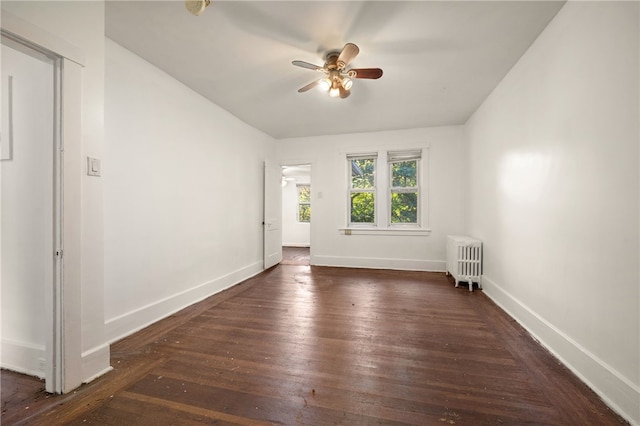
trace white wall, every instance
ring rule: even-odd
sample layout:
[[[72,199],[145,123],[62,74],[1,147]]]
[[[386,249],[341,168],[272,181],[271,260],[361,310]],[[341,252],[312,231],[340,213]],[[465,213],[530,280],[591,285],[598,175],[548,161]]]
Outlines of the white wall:
[[[484,291],[516,318],[610,403],[634,423],[640,423],[640,360],[639,221],[639,131],[638,2],[568,2],[467,124],[469,143],[469,233],[484,240]]]
[[[445,239],[448,234],[464,232],[464,202],[466,179],[466,150],[463,127],[449,127],[316,137],[279,140],[276,145],[280,164],[311,164],[313,175],[312,199],[311,264],[323,265],[445,271]],[[397,149],[427,148],[424,160],[427,173],[426,200],[428,204],[428,223],[422,225],[432,230],[429,235],[394,236],[388,235],[345,235],[338,230],[346,226],[347,214],[347,188],[348,180],[346,154]]]
[[[232,285],[262,270],[263,162],[275,151],[272,138],[252,128],[129,51],[107,38],[106,47],[105,161],[103,165],[105,185],[105,309],[108,341],[113,341],[190,304]]]
[[[298,222],[297,214],[298,206],[298,197],[297,184],[311,184],[308,179],[304,181],[298,180],[287,181],[287,185],[282,188],[282,242],[283,246],[300,247],[310,247],[310,238],[311,226],[309,222]]]
[[[69,378],[68,384],[90,379],[106,371],[109,367],[109,349],[104,339],[103,250],[102,179],[86,176],[86,162],[81,160],[88,156],[101,158],[104,132],[103,121],[104,89],[104,3],[100,1],[2,1],[2,9],[55,37],[63,43],[81,51],[84,58],[81,79],[81,93],[76,94],[82,110],[81,121],[81,135],[70,134],[64,135],[69,148],[65,157],[65,234],[67,238],[65,245],[65,285],[75,289],[66,295],[67,308],[67,327],[74,330],[80,328],[77,339],[66,347],[65,357],[77,359],[77,363],[68,366],[67,376],[71,370],[80,369],[73,379]],[[81,147],[71,147],[71,141],[81,140]],[[73,113],[63,118],[68,121]],[[73,104],[68,98],[67,106]],[[78,195],[72,200],[68,197]]]

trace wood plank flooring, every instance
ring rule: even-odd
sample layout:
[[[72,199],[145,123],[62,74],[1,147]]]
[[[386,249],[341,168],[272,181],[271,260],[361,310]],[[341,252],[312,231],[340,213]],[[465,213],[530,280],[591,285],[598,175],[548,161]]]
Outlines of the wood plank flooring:
[[[283,258],[280,263],[283,265],[310,265],[310,247],[290,247],[286,246],[282,248],[283,252]]]
[[[112,345],[112,372],[68,395],[46,397],[40,383],[10,372],[2,371],[2,424],[177,425],[225,424],[248,425],[524,425],[613,425],[626,423],[481,292],[455,287],[444,274],[432,273],[279,265],[233,288],[205,300]]]

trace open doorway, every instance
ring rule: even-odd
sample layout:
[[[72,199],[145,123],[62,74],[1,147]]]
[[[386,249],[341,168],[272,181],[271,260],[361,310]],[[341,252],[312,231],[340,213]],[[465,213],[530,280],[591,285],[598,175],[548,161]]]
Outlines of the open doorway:
[[[282,230],[283,264],[310,265],[312,211],[311,198],[311,164],[306,164],[282,165]]]

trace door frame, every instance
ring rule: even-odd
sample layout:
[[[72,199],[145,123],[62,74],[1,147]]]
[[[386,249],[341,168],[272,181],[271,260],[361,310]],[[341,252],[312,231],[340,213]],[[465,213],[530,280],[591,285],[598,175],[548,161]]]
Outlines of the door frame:
[[[52,61],[53,79],[51,83],[53,87],[53,120],[52,149],[53,155],[51,159],[53,176],[52,201],[52,232],[51,263],[46,266],[52,268],[51,282],[44,282],[45,316],[47,320],[45,327],[45,362],[44,366],[45,382],[45,388],[47,392],[61,392],[62,374],[62,367],[60,363],[62,352],[62,301],[61,296],[63,261],[62,217],[63,171],[61,121],[61,88],[62,58],[43,48],[0,29],[1,44],[3,48],[12,48],[17,47],[21,52],[34,58],[45,57]]]
[[[312,213],[310,225],[309,245],[310,265],[314,265],[313,257],[314,255],[313,243],[314,237],[314,223],[313,206],[317,204],[319,199],[323,198],[322,192],[314,192],[313,188],[313,172],[316,166],[315,160],[295,158],[293,159],[280,160],[280,167],[309,166],[310,168],[311,199]],[[316,221],[318,216],[316,214]]]
[[[81,301],[81,185],[82,170],[82,90],[81,69],[84,63],[84,55],[80,49],[52,34],[3,10],[0,33],[4,36],[56,59],[58,65],[56,102],[60,107],[55,114],[55,138],[58,145],[54,167],[56,179],[54,196],[56,213],[54,231],[59,233],[52,255],[55,259],[54,283],[45,296],[49,319],[46,348],[47,358],[45,385],[47,392],[66,393],[80,386],[83,381]]]

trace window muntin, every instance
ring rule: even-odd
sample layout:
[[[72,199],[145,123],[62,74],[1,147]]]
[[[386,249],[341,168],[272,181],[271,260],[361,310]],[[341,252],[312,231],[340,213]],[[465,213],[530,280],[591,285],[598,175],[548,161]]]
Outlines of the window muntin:
[[[347,157],[349,161],[350,179],[348,214],[350,225],[376,225],[376,164],[377,154],[363,154],[361,155],[351,155]]]
[[[298,184],[296,186],[298,195],[297,216],[298,222],[310,222],[311,214],[311,196],[310,185]]]

